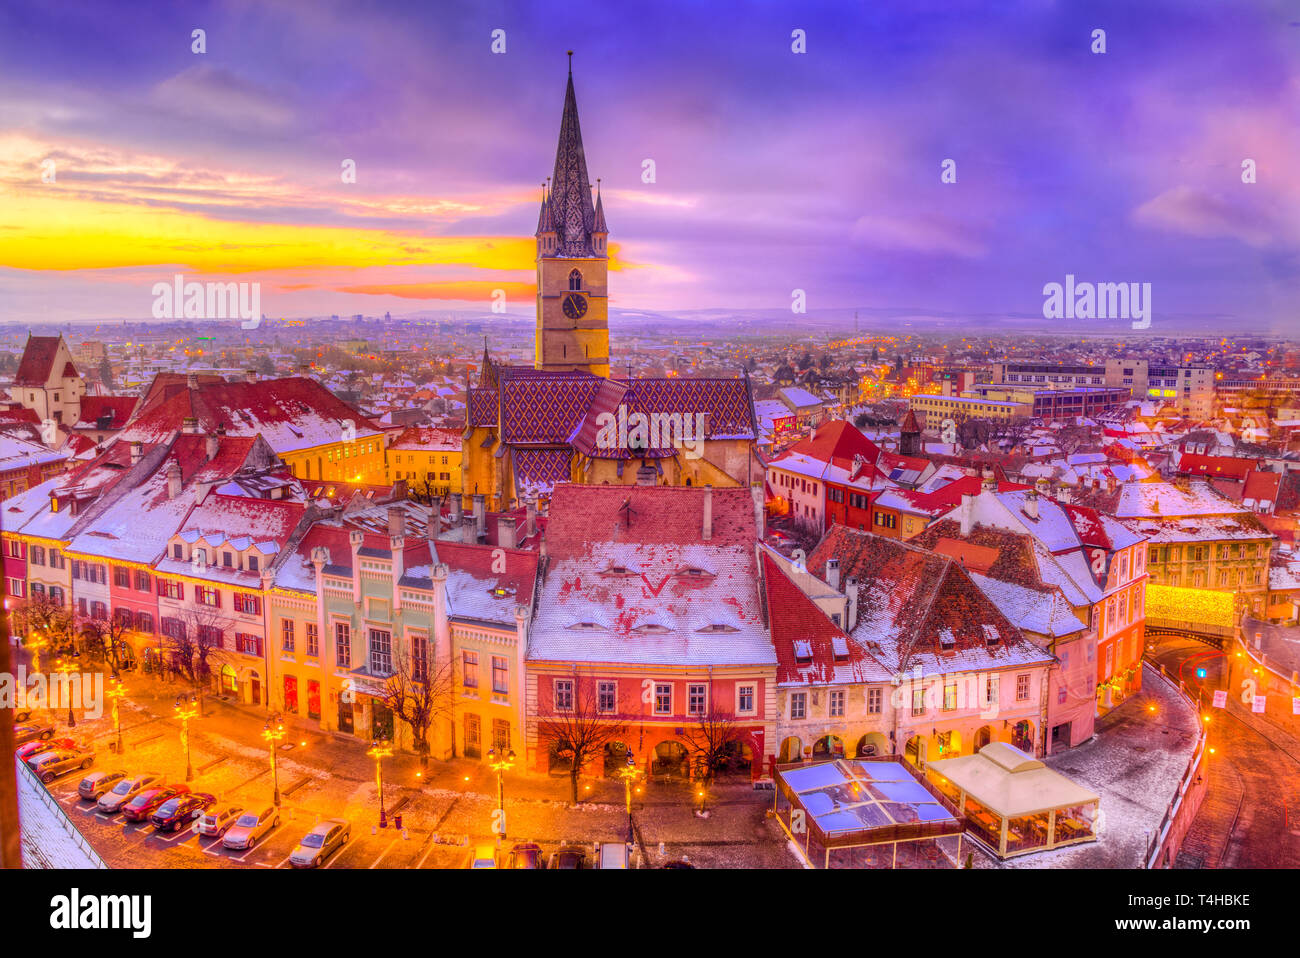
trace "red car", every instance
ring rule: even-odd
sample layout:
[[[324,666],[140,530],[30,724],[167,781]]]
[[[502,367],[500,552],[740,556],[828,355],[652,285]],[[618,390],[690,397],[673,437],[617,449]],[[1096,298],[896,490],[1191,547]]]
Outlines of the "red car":
[[[123,813],[128,820],[139,822],[147,819],[167,801],[177,795],[189,793],[190,789],[184,785],[172,785],[167,787],[148,789],[142,792],[124,806]]]
[[[31,741],[18,747],[15,751],[16,757],[25,762],[32,757],[46,751],[57,748],[72,750],[78,750],[76,743],[71,738],[51,738],[41,741]]]

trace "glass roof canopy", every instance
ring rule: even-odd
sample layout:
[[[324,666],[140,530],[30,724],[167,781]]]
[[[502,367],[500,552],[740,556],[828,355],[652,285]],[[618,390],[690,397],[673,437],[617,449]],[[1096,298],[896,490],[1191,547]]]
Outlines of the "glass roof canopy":
[[[944,823],[959,828],[961,823],[941,798],[926,787],[902,763],[895,761],[865,761],[840,759],[832,762],[781,771],[780,775],[787,788],[802,806],[822,834],[827,836],[924,823]]]

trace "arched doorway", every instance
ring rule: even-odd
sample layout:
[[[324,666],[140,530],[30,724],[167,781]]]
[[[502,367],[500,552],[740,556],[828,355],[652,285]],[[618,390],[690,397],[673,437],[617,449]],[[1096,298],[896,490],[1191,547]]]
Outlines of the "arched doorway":
[[[824,760],[844,757],[844,748],[842,739],[835,735],[829,734],[815,741],[813,748],[813,760]]]
[[[1035,754],[1035,740],[1033,723],[1027,720],[1022,720],[1016,724],[1013,730],[1012,745],[1031,756]]]
[[[855,752],[857,757],[864,757],[883,756],[889,754],[888,742],[883,734],[876,732],[864,734],[858,741]]]
[[[232,693],[238,695],[239,691],[238,677],[234,669],[229,665],[223,665],[220,671],[220,691],[223,693]]]
[[[904,755],[906,760],[918,768],[923,768],[926,759],[927,745],[925,738],[918,735],[907,740]]]
[[[992,732],[991,728],[987,726],[982,726],[975,734],[974,746],[975,752],[977,752],[992,741]]]
[[[652,774],[681,776],[685,777],[688,773],[688,751],[681,743],[674,741],[667,741],[656,744],[652,765]]]
[[[623,768],[627,767],[628,746],[622,742],[608,742],[604,747],[604,769],[606,776],[616,776]]]
[[[788,764],[802,761],[803,756],[801,740],[797,737],[788,737],[782,741],[777,761],[781,764]]]

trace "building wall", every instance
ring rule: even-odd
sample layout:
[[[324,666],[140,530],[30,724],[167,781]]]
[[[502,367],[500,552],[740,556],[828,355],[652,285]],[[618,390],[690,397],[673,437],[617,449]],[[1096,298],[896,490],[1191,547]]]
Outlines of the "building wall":
[[[537,261],[537,323],[535,339],[535,366],[542,369],[582,369],[601,376],[609,376],[609,359],[607,259],[601,257],[576,259],[539,257]],[[585,296],[587,307],[585,315],[578,319],[571,319],[563,313],[563,300],[570,293],[569,276],[575,268],[582,276],[580,293]]]
[[[383,439],[378,435],[359,438],[352,442],[333,442],[297,451],[278,453],[297,478],[315,480],[329,480],[381,485],[386,483],[385,459]]]

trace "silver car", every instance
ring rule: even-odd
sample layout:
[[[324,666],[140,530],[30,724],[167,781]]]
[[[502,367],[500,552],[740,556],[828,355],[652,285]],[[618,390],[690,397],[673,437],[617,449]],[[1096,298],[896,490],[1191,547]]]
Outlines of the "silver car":
[[[82,779],[78,787],[78,793],[82,799],[95,801],[116,785],[123,779],[127,777],[123,770],[94,771]]]
[[[341,848],[350,839],[350,823],[341,819],[325,819],[316,824],[303,838],[290,856],[289,861],[293,867],[307,868],[319,866],[335,851]]]
[[[102,795],[96,804],[100,811],[108,813],[117,813],[141,792],[150,787],[159,787],[163,785],[163,775],[156,773],[146,773],[121,780],[108,792]]]
[[[59,776],[74,769],[88,769],[94,764],[95,756],[93,752],[73,750],[58,749],[36,755],[28,764],[43,783],[49,784]]]
[[[199,834],[211,837],[223,837],[245,811],[242,806],[231,803],[222,803],[207,810],[199,817],[196,828]]]
[[[248,812],[240,817],[226,833],[223,839],[223,846],[228,849],[238,850],[254,848],[259,840],[280,824],[278,809],[274,806],[268,806],[259,813]]]

